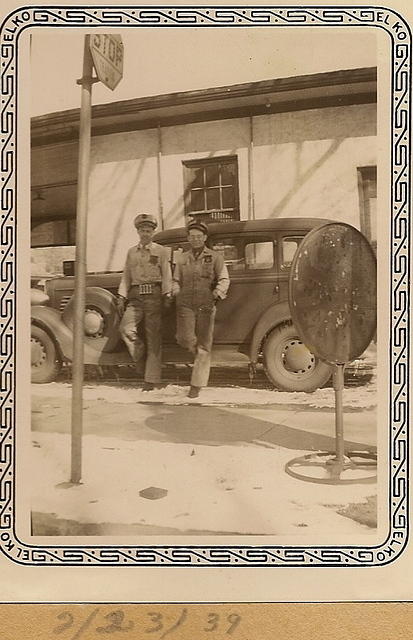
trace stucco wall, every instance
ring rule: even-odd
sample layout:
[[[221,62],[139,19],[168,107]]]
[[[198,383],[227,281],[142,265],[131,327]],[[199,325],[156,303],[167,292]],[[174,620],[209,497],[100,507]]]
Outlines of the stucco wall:
[[[90,179],[89,185],[88,224],[88,269],[93,271],[122,269],[126,248],[135,243],[137,239],[135,231],[131,223],[138,210],[156,212],[158,208],[156,154],[156,131],[148,130],[139,132],[116,134],[94,138],[92,143]]]
[[[238,155],[238,161],[241,217],[247,217],[247,153],[249,130],[248,118],[191,124],[165,128],[162,132],[162,193],[164,204],[165,228],[171,228],[183,225],[185,221],[184,202],[184,181],[183,162],[187,160],[205,159],[217,156]]]
[[[149,211],[160,217],[158,181],[158,130],[152,129],[93,138],[91,171],[89,189],[88,246],[88,269],[93,271],[122,269],[127,249],[138,240],[132,222],[137,211]],[[249,128],[249,119],[232,120],[183,125],[161,129],[161,147],[162,151],[160,165],[162,205],[164,228],[180,227],[185,224],[183,160],[226,155],[238,155],[241,217],[247,217],[248,194],[247,151]]]
[[[327,108],[257,116],[253,120],[253,177],[254,212],[255,218],[286,216],[318,216],[342,220],[359,227],[359,200],[357,184],[357,167],[376,165],[376,104]],[[158,179],[159,131],[152,129],[94,137],[92,141],[88,226],[88,270],[121,270],[127,248],[138,240],[131,222],[138,211],[150,211],[160,217]],[[161,159],[160,163],[163,224],[166,229],[184,225],[184,184],[183,161],[226,155],[236,155],[238,159],[240,214],[242,220],[249,217],[248,178],[248,150],[250,139],[250,118],[237,119],[180,125],[161,129]],[[39,166],[33,166],[33,184],[72,177],[74,173],[74,143],[36,151]]]
[[[359,227],[360,223],[359,202],[357,183],[357,167],[376,165],[376,105],[358,105],[278,114],[254,118],[254,187],[255,217],[319,216],[342,220]]]

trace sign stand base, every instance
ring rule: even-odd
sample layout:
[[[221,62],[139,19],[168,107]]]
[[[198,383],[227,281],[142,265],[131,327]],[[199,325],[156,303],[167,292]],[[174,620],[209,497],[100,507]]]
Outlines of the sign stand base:
[[[377,454],[372,451],[351,451],[345,452],[344,443],[343,420],[343,402],[342,397],[344,386],[344,364],[335,364],[333,379],[334,383],[335,401],[336,452],[319,452],[307,454],[290,460],[285,466],[286,473],[295,478],[309,482],[324,484],[350,484],[375,482],[377,477]]]
[[[285,466],[285,470],[287,474],[295,478],[308,482],[324,484],[357,484],[374,483],[377,478],[376,470],[377,466],[377,456],[375,452],[365,451],[352,451],[346,453],[342,462],[338,462],[335,452],[320,452],[312,453],[290,460]]]

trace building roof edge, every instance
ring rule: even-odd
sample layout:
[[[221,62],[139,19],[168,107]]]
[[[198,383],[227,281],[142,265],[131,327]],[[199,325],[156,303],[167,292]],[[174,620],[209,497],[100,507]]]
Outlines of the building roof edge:
[[[222,108],[229,99],[233,102],[242,99],[245,106],[245,99],[249,97],[298,92],[329,87],[377,82],[377,67],[363,67],[363,68],[349,69],[258,81],[246,83],[142,97],[102,104],[92,106],[92,121],[95,126],[105,119],[120,121],[125,116],[146,112],[148,120],[152,122],[156,117],[156,109],[162,109],[163,114],[170,109],[175,111],[182,106],[187,117],[191,106],[199,113],[202,103],[219,103]],[[52,133],[58,141],[59,133],[65,132],[65,139],[76,136],[78,131],[80,109],[76,108],[32,117],[31,122],[32,143],[42,144],[41,140],[46,134],[49,139]]]

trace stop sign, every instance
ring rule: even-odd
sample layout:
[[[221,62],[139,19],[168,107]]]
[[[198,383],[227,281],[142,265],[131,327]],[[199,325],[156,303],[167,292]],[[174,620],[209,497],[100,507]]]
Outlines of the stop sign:
[[[368,241],[356,228],[344,223],[339,222],[326,224],[311,231],[303,240],[297,250],[291,267],[289,283],[289,300],[291,317],[301,339],[312,352],[323,360],[332,364],[349,362],[359,357],[368,346],[374,335],[376,327],[376,261],[374,253]]]
[[[90,40],[90,48],[93,61],[97,76],[102,83],[113,91],[122,78],[123,72],[123,68],[124,50],[120,35],[108,34],[92,34]]]

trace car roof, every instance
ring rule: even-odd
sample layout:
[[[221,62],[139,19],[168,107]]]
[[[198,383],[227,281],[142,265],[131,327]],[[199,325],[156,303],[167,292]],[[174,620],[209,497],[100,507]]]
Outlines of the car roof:
[[[314,228],[334,221],[328,219],[318,218],[312,218],[297,217],[293,218],[270,218],[255,220],[247,220],[216,223],[208,224],[209,235],[224,234],[229,234],[246,232],[279,231],[309,231]],[[169,229],[159,232],[154,236],[154,240],[161,243],[181,240],[187,236],[187,230],[185,226],[179,228]]]

